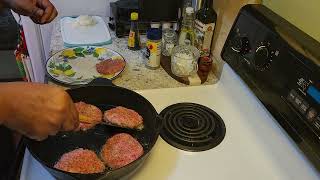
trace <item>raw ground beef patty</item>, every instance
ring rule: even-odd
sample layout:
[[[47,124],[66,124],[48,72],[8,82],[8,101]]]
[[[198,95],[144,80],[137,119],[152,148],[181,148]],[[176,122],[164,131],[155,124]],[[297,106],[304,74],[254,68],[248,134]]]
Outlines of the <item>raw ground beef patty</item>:
[[[110,74],[114,74],[120,71],[124,68],[125,64],[125,61],[122,59],[117,59],[111,60],[113,59],[106,59],[108,60],[104,60],[97,64],[96,65],[96,69],[98,73],[106,75]]]
[[[117,106],[119,107],[113,108],[104,112],[104,120],[108,123],[110,123],[119,126],[129,128],[142,129],[143,127],[143,118],[135,111],[131,109],[126,108],[121,106]]]
[[[102,121],[102,112],[100,109],[93,105],[84,103],[85,102],[78,102],[74,104],[79,114],[80,123],[79,125],[79,129],[85,131],[93,127]],[[83,119],[85,119],[86,123],[80,122],[84,120],[80,120]]]
[[[105,168],[104,164],[93,151],[81,148],[79,148],[67,153],[63,154],[60,159],[54,166],[54,168],[59,169],[63,171],[74,173],[89,174],[94,173],[98,173],[102,172],[106,169]]]
[[[121,133],[113,136],[106,141],[105,145],[103,145],[101,152],[101,156],[103,161],[105,162],[107,166],[113,169],[121,168],[122,167],[134,161],[140,157],[144,153],[143,148],[139,142],[134,138],[130,135],[126,133]]]

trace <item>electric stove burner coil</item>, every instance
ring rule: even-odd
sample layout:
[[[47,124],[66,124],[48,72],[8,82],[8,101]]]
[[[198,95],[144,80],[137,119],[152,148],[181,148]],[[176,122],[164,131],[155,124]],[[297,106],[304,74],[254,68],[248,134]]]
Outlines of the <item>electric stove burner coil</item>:
[[[213,148],[221,143],[225,136],[226,130],[225,125],[223,121],[219,115],[211,109],[205,106],[199,104],[191,103],[177,103],[179,104],[174,104],[164,109],[160,114],[163,119],[163,127],[160,133],[161,137],[168,143],[173,146],[180,149],[188,151],[204,151]]]

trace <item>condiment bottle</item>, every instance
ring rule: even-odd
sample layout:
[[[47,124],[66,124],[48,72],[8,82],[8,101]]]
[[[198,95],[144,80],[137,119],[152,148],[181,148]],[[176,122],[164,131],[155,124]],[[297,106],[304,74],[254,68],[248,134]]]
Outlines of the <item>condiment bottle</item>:
[[[131,24],[130,31],[128,39],[128,48],[131,50],[139,50],[141,48],[140,45],[140,38],[138,24],[138,13],[134,12],[132,12],[131,15]]]
[[[186,10],[185,16],[183,17],[181,30],[179,36],[179,45],[194,45],[195,38],[194,27],[194,9],[191,7],[187,7]]]
[[[150,28],[147,32],[147,39],[146,46],[143,52],[143,56],[145,60],[146,64],[146,67],[152,69],[156,69],[160,67],[161,49],[161,42],[162,34],[160,29],[156,28]]]
[[[196,39],[195,40],[195,46],[199,49],[201,57],[205,56],[209,56],[210,52],[212,39],[217,18],[217,14],[216,13],[212,7],[212,0],[204,0],[204,1],[200,10],[196,13],[195,28]]]

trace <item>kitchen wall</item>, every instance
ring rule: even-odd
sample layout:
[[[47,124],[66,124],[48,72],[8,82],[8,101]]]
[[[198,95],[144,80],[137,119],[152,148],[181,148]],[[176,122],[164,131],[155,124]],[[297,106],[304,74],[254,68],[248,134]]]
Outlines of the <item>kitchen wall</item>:
[[[212,44],[211,51],[214,62],[213,60],[214,66],[213,71],[218,78],[220,77],[223,65],[223,63],[222,59],[220,55],[228,34],[236,17],[238,13],[241,8],[242,7],[247,4],[260,4],[262,0],[213,0],[213,7],[215,10],[217,14],[217,20],[215,29],[214,38]]]
[[[315,39],[320,42],[320,19],[319,21],[320,13],[320,0],[263,0],[263,4],[265,5],[284,18]]]

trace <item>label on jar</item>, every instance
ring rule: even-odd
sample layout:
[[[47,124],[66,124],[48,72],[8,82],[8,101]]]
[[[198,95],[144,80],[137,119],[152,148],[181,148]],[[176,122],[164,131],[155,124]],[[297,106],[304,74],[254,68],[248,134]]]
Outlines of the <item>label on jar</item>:
[[[144,53],[144,55],[146,59],[146,65],[152,68],[156,68],[160,66],[161,48],[161,42],[159,41],[160,42],[147,41],[146,44],[146,49]]]
[[[130,31],[128,39],[128,47],[134,48],[135,46],[135,32],[134,31]]]
[[[195,45],[198,49],[200,51],[200,55],[201,57],[205,56],[209,56],[211,45],[213,34],[215,26],[215,23],[205,24],[204,24],[198,20],[195,20],[195,37],[196,35],[195,41]]]

